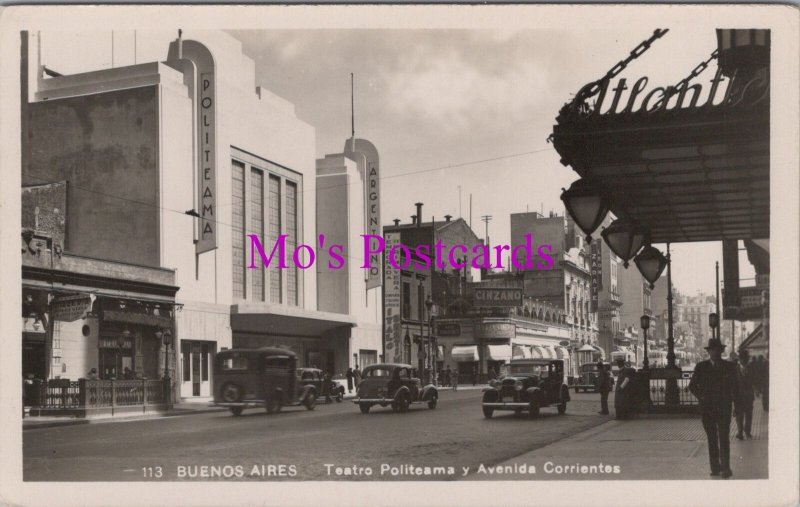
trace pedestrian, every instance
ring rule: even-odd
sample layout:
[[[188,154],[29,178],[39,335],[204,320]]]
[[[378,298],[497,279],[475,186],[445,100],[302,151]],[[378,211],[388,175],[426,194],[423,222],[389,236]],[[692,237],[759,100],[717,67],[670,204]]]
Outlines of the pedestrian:
[[[452,382],[452,387],[453,391],[457,391],[458,387],[459,379],[459,371],[457,370],[453,372],[452,377],[453,381]]]
[[[699,401],[701,410],[702,423],[708,439],[709,458],[711,475],[727,478],[733,474],[730,468],[730,427],[733,404],[737,403],[738,395],[738,380],[737,367],[734,363],[721,359],[725,347],[719,339],[711,338],[706,348],[711,359],[702,361],[696,365],[689,387],[690,390]]]
[[[86,378],[90,380],[94,380],[98,379],[97,369],[95,368],[91,368],[89,372],[87,374]]]
[[[445,387],[449,387],[451,386],[452,378],[452,371],[450,365],[447,365],[444,376],[445,383]]]
[[[354,376],[353,369],[349,367],[346,373],[346,374],[348,389],[348,393],[351,393],[353,388],[353,382]]]
[[[739,387],[738,398],[735,404],[735,413],[737,425],[737,433],[736,438],[743,441],[745,434],[748,439],[752,438],[751,430],[752,426],[754,394],[752,373],[748,367],[749,363],[749,353],[745,350],[740,350],[738,361],[738,383]]]
[[[600,360],[597,364],[599,379],[599,388],[601,400],[601,409],[600,414],[605,415],[609,415],[608,400],[608,396],[611,389],[611,378],[608,370]]]
[[[615,393],[615,417],[618,419],[625,419],[629,417],[630,413],[630,405],[634,398],[633,394],[634,388],[632,383],[636,374],[634,369],[627,365],[624,358],[618,357],[617,362],[619,370]]]
[[[360,383],[361,379],[361,371],[358,366],[358,364],[356,364],[354,369],[353,372],[354,386],[357,390]]]

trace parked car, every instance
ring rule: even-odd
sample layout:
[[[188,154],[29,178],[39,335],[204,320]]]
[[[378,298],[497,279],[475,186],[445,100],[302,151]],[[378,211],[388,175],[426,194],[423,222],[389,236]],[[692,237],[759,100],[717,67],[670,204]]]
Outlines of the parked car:
[[[501,373],[501,378],[491,387],[484,389],[482,399],[482,408],[485,418],[491,418],[496,410],[512,410],[518,414],[527,411],[530,418],[538,417],[541,407],[556,405],[559,414],[565,414],[570,397],[568,386],[564,382],[564,367],[563,360],[551,359],[512,359],[510,363],[502,366]]]
[[[216,355],[214,367],[215,388],[213,405],[228,407],[232,414],[239,416],[245,408],[264,408],[269,414],[279,412],[283,406],[294,405],[304,405],[309,411],[314,409],[317,396],[317,387],[313,384],[305,384],[299,381],[296,369],[296,355],[291,351],[279,348],[266,347],[258,349],[232,349],[220,351]]]
[[[361,381],[358,386],[354,403],[358,405],[362,413],[367,414],[373,405],[378,405],[382,407],[391,406],[393,411],[400,412],[406,412],[413,403],[426,403],[429,409],[435,409],[438,399],[438,392],[435,386],[429,384],[423,387],[419,378],[415,378],[412,374],[412,366],[407,364],[392,363],[390,364],[374,364],[363,369]]]
[[[323,396],[325,391],[323,383],[324,381],[324,373],[322,370],[314,368],[296,368],[297,376],[301,384],[314,386],[318,397]],[[334,380],[330,380],[330,398],[340,403],[343,399],[345,394],[345,388]]]

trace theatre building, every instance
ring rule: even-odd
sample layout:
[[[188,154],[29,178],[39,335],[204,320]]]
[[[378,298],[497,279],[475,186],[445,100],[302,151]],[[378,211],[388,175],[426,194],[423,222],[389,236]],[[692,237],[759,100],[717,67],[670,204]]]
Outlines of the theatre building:
[[[126,65],[61,75],[58,62],[46,59],[47,34],[23,34],[23,196],[23,259],[23,297],[31,300],[23,340],[27,360],[36,377],[78,379],[97,367],[101,378],[119,377],[126,366],[142,377],[171,379],[173,398],[206,399],[212,395],[214,354],[222,348],[280,346],[297,352],[299,363],[342,374],[360,350],[370,351],[371,359],[380,353],[380,333],[377,320],[353,313],[367,293],[365,275],[354,268],[351,305],[340,308],[329,291],[318,299],[318,264],[311,264],[307,249],[292,255],[301,243],[317,247],[318,223],[315,129],[296,117],[294,105],[256,85],[255,61],[243,54],[240,42],[221,31],[179,35],[175,32],[149,54],[141,44],[137,63],[117,57]],[[361,204],[334,210],[333,216],[352,226],[350,232],[365,228],[365,207],[361,191],[351,189],[354,204],[358,193]],[[268,257],[276,244],[283,244],[286,267],[278,268],[279,252],[267,268],[251,246],[251,235],[259,239]],[[357,143],[346,161],[350,177],[359,178],[361,147]],[[34,325],[44,313],[51,316],[43,341]],[[375,304],[362,312],[376,312]]]

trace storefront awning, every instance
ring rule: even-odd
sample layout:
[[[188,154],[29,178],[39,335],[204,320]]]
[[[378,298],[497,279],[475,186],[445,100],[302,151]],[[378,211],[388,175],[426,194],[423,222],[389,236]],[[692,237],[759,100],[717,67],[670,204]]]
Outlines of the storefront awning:
[[[488,360],[497,361],[509,361],[512,356],[512,346],[503,344],[504,345],[487,345],[488,356],[487,357]]]
[[[593,348],[596,354],[599,354],[601,358],[605,359],[605,350],[597,346],[592,345]]]
[[[453,346],[451,353],[451,357],[453,361],[460,362],[474,362],[479,360],[478,349],[478,345],[472,345],[468,346]]]
[[[531,350],[529,346],[513,345],[512,359],[528,359],[532,357]]]
[[[559,359],[569,360],[569,350],[563,346],[559,346],[555,348]]]
[[[543,358],[545,357],[541,349],[541,346],[537,345],[535,345],[531,347],[531,352],[532,358]]]

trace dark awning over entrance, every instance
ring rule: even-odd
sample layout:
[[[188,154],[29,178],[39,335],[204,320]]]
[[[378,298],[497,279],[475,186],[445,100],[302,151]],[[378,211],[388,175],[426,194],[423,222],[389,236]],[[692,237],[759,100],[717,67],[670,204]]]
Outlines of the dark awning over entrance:
[[[257,334],[287,336],[320,337],[325,333],[340,328],[350,328],[356,326],[356,320],[353,316],[308,310],[279,305],[261,304],[233,305],[231,309],[231,327],[234,332],[257,333]]]

